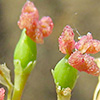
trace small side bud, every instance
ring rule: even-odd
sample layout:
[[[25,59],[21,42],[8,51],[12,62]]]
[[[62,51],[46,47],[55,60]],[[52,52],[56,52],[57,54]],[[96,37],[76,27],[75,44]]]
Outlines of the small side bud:
[[[52,33],[53,27],[54,26],[53,23],[52,19],[48,16],[43,17],[39,22],[40,28],[40,29],[43,34],[43,37],[47,37],[48,36]]]
[[[0,88],[0,100],[4,100],[5,93],[5,89],[4,88]]]

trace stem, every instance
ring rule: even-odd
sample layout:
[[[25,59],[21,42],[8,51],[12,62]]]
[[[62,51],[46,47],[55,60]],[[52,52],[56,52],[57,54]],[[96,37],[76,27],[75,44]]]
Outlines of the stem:
[[[28,75],[21,73],[23,74],[15,73],[15,81],[13,82],[15,82],[13,95],[12,100],[21,100],[22,93],[24,89],[27,79],[29,75],[27,74]]]
[[[98,78],[98,83],[96,88],[94,94],[93,100],[100,100],[100,75]]]
[[[61,87],[59,85],[56,89],[57,95],[57,100],[70,100],[71,96],[71,89],[69,88],[61,89]]]
[[[65,58],[67,59],[71,56],[69,54],[66,54]]]
[[[93,100],[100,100],[100,74],[98,77],[98,82],[94,93]],[[100,69],[100,58],[96,58],[95,61],[97,64]]]
[[[7,98],[7,100],[11,100],[12,92],[13,89],[11,85],[8,89]]]

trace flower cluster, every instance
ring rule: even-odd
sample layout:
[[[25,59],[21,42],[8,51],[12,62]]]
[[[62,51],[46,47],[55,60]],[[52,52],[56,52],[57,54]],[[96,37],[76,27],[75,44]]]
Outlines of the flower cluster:
[[[4,100],[5,93],[5,89],[4,88],[0,88],[0,100]]]
[[[27,1],[24,6],[23,6],[21,15],[19,20],[18,23],[20,29],[24,29],[25,27],[27,36],[29,36],[34,42],[39,43],[43,43],[43,41],[44,43],[43,38],[49,36],[52,32],[53,28],[53,24],[52,19],[48,16],[46,16],[39,20],[39,16],[38,11],[34,4],[32,2],[28,1]]]
[[[92,35],[89,31],[87,34],[87,35],[82,36],[78,38],[80,40],[77,42],[74,41],[74,36],[73,29],[69,26],[67,25],[64,29],[60,37],[59,38],[59,48],[61,52],[65,54],[69,54],[70,56],[68,60],[69,64],[75,68],[80,71],[84,71],[88,73],[88,74],[92,74],[92,75],[96,76],[100,75],[100,70],[96,63],[95,64],[94,58],[89,55],[90,54],[94,54],[100,51],[100,41],[98,40],[93,39]],[[72,53],[73,49],[75,49],[74,53],[73,51]]]

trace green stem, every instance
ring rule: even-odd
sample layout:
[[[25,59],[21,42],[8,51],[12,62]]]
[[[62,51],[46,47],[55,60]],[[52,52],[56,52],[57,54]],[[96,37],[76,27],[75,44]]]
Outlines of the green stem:
[[[100,100],[100,74],[98,77],[98,82],[94,93],[93,100]],[[95,61],[99,68],[100,68],[100,58],[96,58]]]
[[[100,75],[98,78],[98,83],[94,93],[93,100],[100,100]]]
[[[31,40],[26,34],[25,31],[26,33],[26,29],[23,29],[22,34],[18,43],[15,49],[14,56],[14,62],[15,70],[14,85],[14,89],[13,93],[12,100],[20,100],[22,95],[22,93],[23,91],[28,77],[35,65],[36,61],[37,50],[36,47],[36,43]]]
[[[22,93],[24,89],[25,85],[26,82],[29,75],[23,74],[21,74],[15,73],[15,79],[14,90],[12,100],[21,100]]]
[[[12,92],[13,89],[11,85],[8,89],[7,98],[7,100],[11,100]]]

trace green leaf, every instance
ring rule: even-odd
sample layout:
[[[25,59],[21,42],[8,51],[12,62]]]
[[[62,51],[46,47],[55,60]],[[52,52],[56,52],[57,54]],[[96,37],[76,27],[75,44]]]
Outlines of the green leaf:
[[[30,74],[36,63],[36,61],[32,62],[31,60],[24,69],[23,69],[21,65],[21,61],[19,60],[14,60],[14,64],[16,67],[15,68],[15,72],[16,74],[20,74],[21,76],[21,74],[26,75],[25,77],[28,75],[26,74]]]
[[[0,83],[4,85],[8,88],[12,86],[13,86],[12,81],[11,83],[10,71],[7,67],[6,64],[0,64]]]

